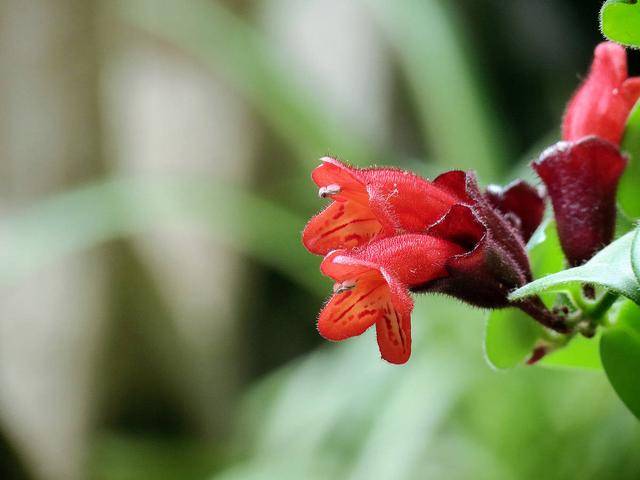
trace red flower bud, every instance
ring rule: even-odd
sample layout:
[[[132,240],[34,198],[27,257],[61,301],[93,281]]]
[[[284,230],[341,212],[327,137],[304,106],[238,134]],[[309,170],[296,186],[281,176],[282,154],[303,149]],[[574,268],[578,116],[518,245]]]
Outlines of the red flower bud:
[[[337,248],[351,248],[364,245],[375,239],[401,233],[422,232],[444,215],[452,205],[461,200],[443,185],[439,185],[438,181],[430,182],[410,172],[389,168],[375,168],[361,169],[350,167],[332,158],[323,158],[321,165],[314,170],[312,178],[319,188],[320,197],[330,197],[334,201],[308,223],[303,233],[303,243],[310,252],[323,255]]]
[[[616,214],[616,194],[618,182],[627,162],[617,147],[609,142],[596,137],[589,137],[576,142],[560,142],[546,150],[532,165],[545,184],[551,198],[557,224],[559,238],[564,252],[572,266],[577,266],[588,260],[598,251],[613,240]]]
[[[410,318],[413,305],[408,289],[447,275],[445,263],[451,256],[463,252],[462,248],[448,241],[426,235],[404,234],[372,242],[363,248],[350,251],[338,250],[328,254],[321,264],[322,272],[336,281],[333,295],[320,314],[318,324],[319,333],[327,339],[337,341],[361,334],[371,326],[376,325],[377,339],[382,357],[392,363],[400,364],[408,361],[411,351],[411,327]]]
[[[518,180],[505,187],[501,187],[496,185],[491,185],[487,188],[486,196],[492,206],[496,208],[520,233],[524,242],[528,241],[542,221],[544,216],[545,208],[545,194],[542,188],[536,188],[521,180]]]
[[[640,96],[640,77],[628,78],[626,53],[623,47],[611,42],[602,42],[595,50],[593,63],[589,74],[586,80],[578,90],[568,105],[565,115],[562,128],[562,136],[564,140],[571,141],[579,140],[584,137],[594,135],[618,145],[621,141],[627,119],[633,107]]]

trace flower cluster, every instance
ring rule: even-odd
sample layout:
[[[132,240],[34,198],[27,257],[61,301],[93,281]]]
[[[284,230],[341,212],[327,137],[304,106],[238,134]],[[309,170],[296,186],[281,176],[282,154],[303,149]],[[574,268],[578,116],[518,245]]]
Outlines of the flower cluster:
[[[325,157],[311,175],[322,197],[332,202],[308,223],[303,233],[303,244],[312,253],[324,256],[320,270],[335,282],[332,296],[319,314],[318,329],[323,338],[337,341],[358,335],[375,325],[380,353],[385,360],[399,364],[406,362],[411,354],[411,315],[413,304],[410,293],[425,292],[444,293],[481,308],[519,307],[546,327],[561,333],[570,331],[564,318],[548,310],[538,297],[514,303],[508,300],[509,293],[531,281],[532,275],[525,245],[543,219],[545,208],[545,191],[518,180],[506,187],[490,186],[482,192],[473,172],[449,171],[430,181],[410,172],[389,168],[354,168],[334,158]],[[618,149],[627,117],[640,94],[640,81],[627,78],[625,51],[612,43],[604,43],[597,48],[591,73],[569,104],[563,126],[563,140],[549,149],[532,165],[546,186],[555,214],[561,243],[570,264],[577,265],[587,260],[612,239],[615,214],[615,191],[626,161]]]

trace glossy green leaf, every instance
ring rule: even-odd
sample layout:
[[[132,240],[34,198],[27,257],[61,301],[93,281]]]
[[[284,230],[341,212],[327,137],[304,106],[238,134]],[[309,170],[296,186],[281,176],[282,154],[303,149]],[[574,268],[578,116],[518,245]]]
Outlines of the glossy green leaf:
[[[537,365],[548,367],[561,368],[577,368],[591,370],[602,370],[602,365],[598,346],[599,344],[597,338],[588,339],[580,335],[576,335],[567,345],[549,354],[539,361]]]
[[[604,3],[600,13],[602,33],[609,39],[616,42],[624,45],[636,47],[640,46],[640,4],[635,0],[609,0]]]
[[[534,234],[527,245],[532,271],[534,278],[539,278],[562,270],[565,266],[564,255],[562,251],[557,232],[555,221],[546,221]]]
[[[615,238],[618,238],[631,231],[636,227],[636,223],[632,219],[627,216],[627,214],[618,207],[617,212],[615,230]]]
[[[556,273],[534,281],[513,292],[510,296],[510,300],[518,300],[532,295],[550,292],[565,291],[575,284],[588,283],[603,287],[614,292],[622,295],[640,304],[640,286],[631,266],[631,246],[636,232],[630,232],[612,243],[600,252],[584,265]]]
[[[640,102],[638,102],[632,111],[627,121],[623,139],[621,145],[622,150],[629,156],[629,162],[621,179],[618,192],[618,202],[625,214],[633,218],[640,218],[640,195],[638,190],[640,183]]]
[[[640,418],[640,306],[628,301],[623,304],[617,316],[617,322],[603,333],[600,344],[600,350],[603,366],[610,382],[618,395],[635,416]]]
[[[493,368],[500,369],[512,368],[523,363],[530,355],[543,329],[521,310],[514,308],[500,310],[494,310],[489,315],[486,326],[484,347],[486,359]]]

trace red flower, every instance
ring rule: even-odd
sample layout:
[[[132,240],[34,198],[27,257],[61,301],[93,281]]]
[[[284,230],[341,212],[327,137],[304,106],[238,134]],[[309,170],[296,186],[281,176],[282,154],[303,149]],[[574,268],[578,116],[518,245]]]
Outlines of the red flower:
[[[465,200],[456,203],[422,234],[402,234],[389,237],[380,237],[366,245],[350,250],[336,250],[327,255],[321,265],[322,272],[335,280],[334,294],[320,314],[317,330],[326,338],[337,341],[361,334],[372,325],[376,325],[378,342],[383,358],[392,363],[403,363],[408,360],[411,348],[410,318],[413,304],[408,292],[438,292],[448,294],[474,305],[485,308],[520,307],[544,325],[559,331],[566,331],[566,326],[546,309],[539,299],[534,297],[514,305],[506,299],[511,290],[530,282],[531,273],[523,239],[541,222],[545,201],[538,191],[523,183],[517,183],[504,190],[495,188],[488,194],[480,193],[474,175],[452,170],[442,175],[433,183],[454,197]],[[402,204],[403,199],[400,194],[397,203]]]
[[[334,294],[320,314],[318,324],[319,333],[327,339],[337,341],[359,335],[375,324],[378,344],[383,358],[392,363],[400,364],[408,361],[411,351],[411,329],[410,318],[413,305],[408,289],[448,275],[444,264],[450,257],[463,252],[462,248],[448,241],[426,235],[406,234],[375,241],[360,249],[350,251],[342,250],[333,251],[322,262],[321,271],[336,281]]]
[[[623,47],[610,42],[603,42],[596,48],[590,74],[569,103],[564,119],[562,131],[564,140],[546,150],[532,166],[545,184],[552,202],[561,244],[570,265],[577,266],[588,260],[613,239],[616,213],[616,195],[618,183],[627,162],[619,148],[629,114],[640,97],[640,77],[628,78],[626,53]]]
[[[577,266],[588,260],[613,239],[616,215],[616,194],[618,183],[626,165],[627,161],[616,146],[609,142],[596,137],[588,137],[576,142],[560,142],[546,150],[532,166],[546,185],[553,204],[560,242],[567,258],[571,266]]]
[[[310,252],[322,255],[339,248],[351,248],[364,245],[375,239],[401,233],[422,232],[445,214],[452,205],[461,200],[437,180],[430,182],[410,172],[389,168],[375,168],[361,169],[350,167],[335,159],[324,157],[321,165],[313,171],[312,178],[319,188],[319,196],[332,198],[333,202],[308,223],[303,233],[303,243]]]
[[[624,48],[614,43],[608,42],[602,42],[595,50],[593,63],[588,77],[576,93],[568,105],[562,127],[563,140],[572,141],[580,140],[584,137],[594,135],[618,145],[621,141],[627,119],[636,102],[640,96],[640,77],[628,78],[626,53]]]

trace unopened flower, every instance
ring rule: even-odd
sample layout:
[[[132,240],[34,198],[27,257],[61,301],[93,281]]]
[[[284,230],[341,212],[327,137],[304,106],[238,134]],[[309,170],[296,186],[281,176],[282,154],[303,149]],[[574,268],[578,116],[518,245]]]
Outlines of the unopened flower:
[[[562,128],[563,141],[547,149],[532,165],[546,186],[552,202],[561,245],[570,265],[575,266],[584,263],[613,239],[616,213],[616,195],[618,182],[628,162],[619,148],[629,114],[640,97],[640,77],[628,78],[626,53],[623,47],[611,42],[603,42],[596,48],[593,63],[588,77],[568,104]]]
[[[568,105],[565,115],[562,128],[562,136],[564,141],[577,141],[588,136],[595,136],[619,145],[623,135],[627,119],[630,113],[640,96],[640,77],[628,77],[626,49],[612,42],[603,42],[596,47],[590,73],[586,80],[577,91]]]
[[[546,150],[532,165],[545,184],[552,202],[560,241],[570,265],[577,266],[585,262],[613,239],[616,215],[616,193],[619,180],[625,168],[627,161],[616,146],[609,142],[596,137],[588,137],[576,142],[560,142]]]
[[[545,191],[541,188],[535,188],[522,180],[518,180],[513,182],[505,187],[501,187],[497,185],[489,185],[486,192],[486,196],[492,206],[502,213],[505,217],[520,233],[524,242],[528,241],[543,220],[545,209],[545,201],[544,203]]]
[[[351,248],[368,244],[371,240],[401,233],[423,232],[445,214],[451,206],[461,200],[437,180],[431,182],[413,173],[391,168],[374,168],[360,169],[351,167],[333,158],[324,157],[321,165],[313,171],[312,178],[319,188],[319,196],[330,199],[334,202],[310,220],[303,233],[303,243],[310,252],[325,256],[329,251],[340,248]]]

